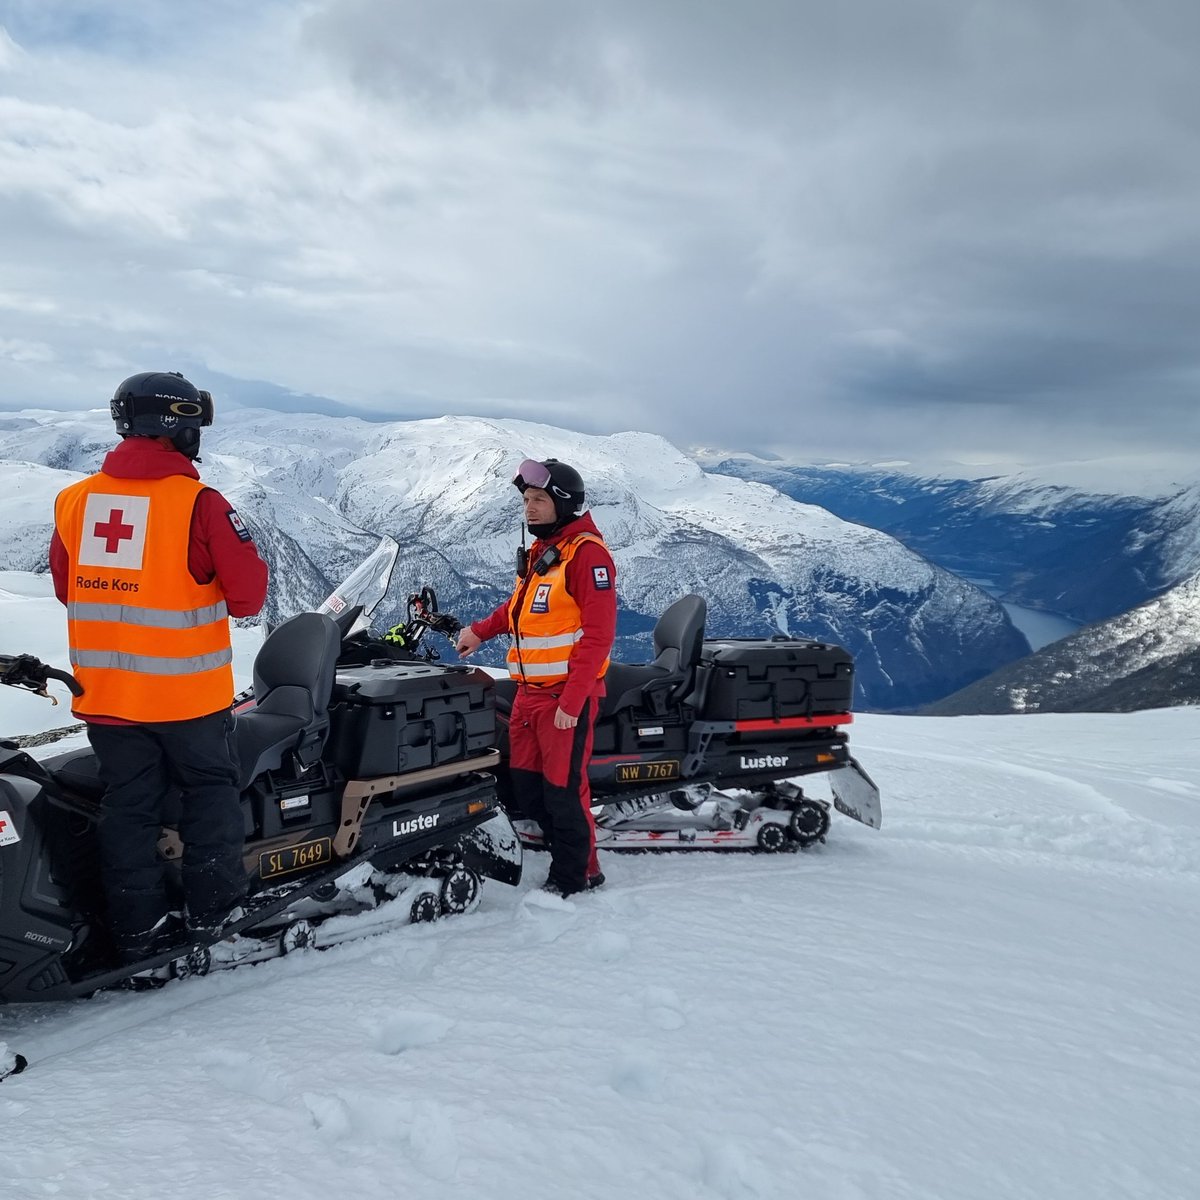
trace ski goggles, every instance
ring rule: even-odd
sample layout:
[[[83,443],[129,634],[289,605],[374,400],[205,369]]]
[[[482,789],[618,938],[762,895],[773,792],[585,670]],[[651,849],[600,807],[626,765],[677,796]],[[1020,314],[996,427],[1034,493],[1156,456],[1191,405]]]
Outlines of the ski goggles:
[[[513,483],[522,494],[530,487],[545,490],[553,496],[566,500],[571,498],[571,493],[553,484],[550,470],[544,463],[530,459],[524,459],[513,478]]]
[[[551,474],[549,468],[539,461],[525,458],[521,463],[513,478],[514,485],[522,494],[529,486],[547,491],[551,482]]]
[[[213,425],[214,405],[212,394],[208,390],[198,389],[198,393],[201,410],[201,425],[205,427]]]

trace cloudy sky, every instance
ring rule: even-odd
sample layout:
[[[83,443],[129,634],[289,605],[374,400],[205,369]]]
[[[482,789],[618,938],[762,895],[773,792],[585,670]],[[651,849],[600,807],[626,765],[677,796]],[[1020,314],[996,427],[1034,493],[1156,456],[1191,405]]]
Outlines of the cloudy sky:
[[[177,367],[227,397],[313,393],[380,416],[514,415],[596,432],[645,428],[684,444],[769,449],[806,456],[1006,459],[1177,449],[1200,440],[1200,10],[1192,0],[320,0],[0,0],[0,406],[97,407],[131,371]]]

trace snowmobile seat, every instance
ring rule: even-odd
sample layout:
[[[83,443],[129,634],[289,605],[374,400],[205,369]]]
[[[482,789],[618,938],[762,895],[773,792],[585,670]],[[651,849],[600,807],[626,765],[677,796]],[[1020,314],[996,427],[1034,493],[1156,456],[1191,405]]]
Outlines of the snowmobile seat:
[[[704,636],[707,607],[704,598],[690,593],[674,602],[657,621],[652,634],[655,660],[648,664],[631,664],[611,663],[605,678],[607,693],[601,705],[600,718],[606,717],[627,707],[638,707],[653,715],[665,715],[672,705],[686,699],[693,689]]]
[[[43,764],[66,788],[78,794],[98,800],[103,796],[105,786],[98,774],[99,763],[89,745],[82,748],[45,760]]]
[[[256,656],[253,669],[254,708],[237,716],[235,728],[243,789],[262,772],[280,768],[289,754],[293,754],[302,770],[319,760],[329,729],[328,710],[342,637],[336,624],[327,614],[303,612],[282,623],[271,632]]]

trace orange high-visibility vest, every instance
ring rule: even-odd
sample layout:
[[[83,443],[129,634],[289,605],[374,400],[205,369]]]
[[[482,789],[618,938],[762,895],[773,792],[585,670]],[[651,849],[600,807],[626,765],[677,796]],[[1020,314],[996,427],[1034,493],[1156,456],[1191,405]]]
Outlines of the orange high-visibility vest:
[[[590,541],[604,546],[603,539],[590,534],[581,534],[558,545],[561,558],[541,576],[531,569],[527,579],[518,578],[509,605],[509,627],[514,639],[506,657],[510,676],[527,684],[546,685],[561,683],[567,679],[571,650],[583,636],[580,608],[566,587],[566,568],[580,545]],[[595,678],[603,677],[610,663],[606,657]]]
[[[110,716],[141,723],[177,721],[207,715],[230,706],[233,696],[232,654],[225,598],[218,583],[197,584],[187,567],[192,512],[204,484],[182,474],[159,479],[124,479],[98,473],[63,490],[56,500],[55,522],[70,563],[67,591],[68,636],[72,669],[86,691],[72,702],[76,716]]]

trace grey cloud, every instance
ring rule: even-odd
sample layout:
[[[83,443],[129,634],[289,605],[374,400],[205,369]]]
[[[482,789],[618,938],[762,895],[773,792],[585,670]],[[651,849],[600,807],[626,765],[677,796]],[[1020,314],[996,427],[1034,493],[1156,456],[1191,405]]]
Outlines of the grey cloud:
[[[762,0],[733,5],[677,0],[608,0],[604,3],[564,4],[557,0],[329,0],[307,20],[310,43],[346,67],[361,85],[462,113],[502,103],[522,107],[566,98],[644,101],[648,92],[685,93],[707,108],[746,111],[760,121],[845,122],[880,116],[875,106],[885,101],[951,127],[989,109],[1006,119],[1023,112],[1117,111],[1139,96],[1150,103],[1191,74],[1186,47],[1200,31],[1187,3],[1158,0],[1132,8],[1118,0],[1024,0],[966,5],[950,0],[845,0],[840,4]]]
[[[38,380],[71,396],[116,360],[185,353],[215,370],[382,411],[508,413],[591,429],[644,428],[682,441],[839,454],[916,454],[909,444],[1041,454],[1052,436],[1108,448],[1197,436],[1195,313],[1200,310],[1200,91],[1195,73],[1199,9],[1183,0],[1034,0],[691,3],[678,0],[569,4],[556,0],[331,0],[293,14],[287,4],[212,8],[209,29],[190,11],[174,32],[154,4],[75,4],[54,7],[93,22],[91,41],[26,2],[8,28],[24,52],[7,70],[15,101],[0,100],[0,290],[29,300],[5,311],[0,341],[0,399]],[[136,23],[127,45],[112,32]]]
[[[384,0],[338,0],[311,14],[304,29],[308,44],[345,66],[356,83],[382,94],[406,97],[441,115],[461,115],[499,105],[522,109],[571,96],[595,102],[607,96],[614,82],[604,60],[601,22],[588,7],[551,0],[525,0],[519,3],[480,3],[476,0],[442,0],[441,4]]]

